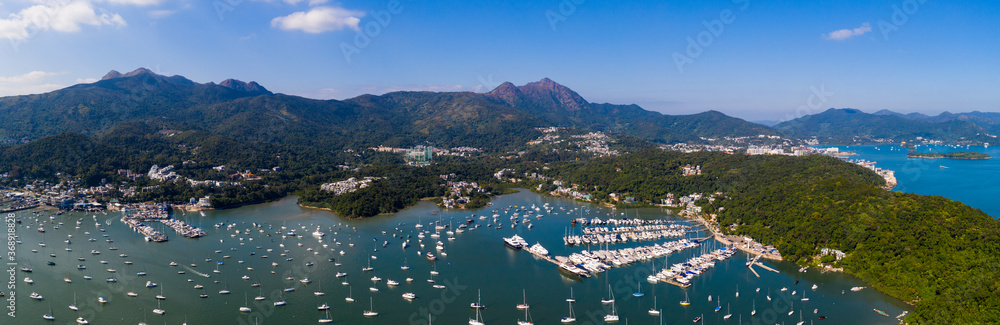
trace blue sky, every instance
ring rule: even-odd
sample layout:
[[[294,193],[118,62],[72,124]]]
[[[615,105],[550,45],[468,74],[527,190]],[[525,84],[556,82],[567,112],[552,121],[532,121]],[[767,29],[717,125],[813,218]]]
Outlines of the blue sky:
[[[471,1],[196,0],[4,0],[0,5],[0,95],[39,93],[99,78],[112,69],[126,72],[142,66],[166,75],[180,74],[200,83],[231,78],[259,82],[271,91],[325,99],[345,99],[365,93],[379,94],[396,90],[487,91],[505,80],[519,85],[547,77],[572,88],[591,102],[632,103],[667,114],[688,114],[712,109],[749,120],[781,120],[836,107],[850,107],[872,112],[882,109],[935,114],[944,111],[1000,111],[1000,2],[919,0],[875,1],[778,1],[734,0],[621,2],[589,0]]]

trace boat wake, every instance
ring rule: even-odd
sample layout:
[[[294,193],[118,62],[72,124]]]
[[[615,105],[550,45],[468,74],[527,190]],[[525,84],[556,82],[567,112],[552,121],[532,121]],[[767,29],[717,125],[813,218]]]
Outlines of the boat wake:
[[[184,266],[184,268],[191,272],[203,277],[207,278],[211,278],[209,274],[199,272],[195,270],[190,267],[186,266]]]

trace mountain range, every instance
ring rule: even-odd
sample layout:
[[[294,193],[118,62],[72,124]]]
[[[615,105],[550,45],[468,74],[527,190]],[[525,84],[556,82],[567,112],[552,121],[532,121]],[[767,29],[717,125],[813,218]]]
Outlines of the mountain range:
[[[772,128],[711,111],[689,115],[666,115],[637,106],[589,102],[573,90],[548,78],[518,86],[507,81],[488,93],[403,91],[338,100],[320,100],[273,93],[258,83],[228,79],[219,83],[198,83],[181,76],[164,76],[142,68],[126,73],[110,71],[101,80],[41,94],[0,98],[0,161],[0,171],[42,157],[48,167],[33,167],[38,173],[64,171],[89,164],[109,164],[124,168],[137,168],[171,157],[179,160],[192,158],[215,163],[255,161],[264,166],[286,163],[296,155],[320,155],[332,160],[332,153],[377,146],[404,147],[425,144],[441,147],[474,146],[492,154],[525,150],[527,143],[543,134],[536,128],[555,126],[627,136],[662,143],[685,142],[706,143],[706,138],[742,137],[779,134],[802,139],[815,138],[824,144],[860,144],[883,140],[910,141],[919,137],[958,142],[967,141],[990,142],[1000,125],[1000,113],[947,113],[934,117],[917,114],[904,115],[886,111],[870,114],[851,109],[835,109],[781,123]],[[42,152],[58,157],[60,152],[73,152],[76,158],[43,157],[31,152]],[[113,163],[124,156],[138,157],[125,166]],[[78,149],[52,151],[51,147]]]
[[[379,145],[402,146],[426,143],[439,146],[473,146],[495,151],[513,149],[538,136],[535,127],[559,126],[630,135],[661,142],[697,141],[702,137],[745,136],[776,133],[768,128],[712,111],[693,115],[666,115],[645,110],[638,106],[590,103],[574,91],[547,78],[518,87],[508,82],[485,94],[468,92],[394,92],[381,95],[365,95],[345,100],[319,100],[273,93],[257,83],[229,79],[219,83],[197,83],[181,76],[163,76],[142,68],[123,74],[113,70],[95,83],[77,85],[43,94],[0,98],[0,137],[9,142],[24,142],[64,132],[100,135],[123,123],[143,122],[161,129],[182,130],[198,130],[242,141],[261,141],[298,145],[321,145],[341,148]]]
[[[975,120],[968,118],[934,118],[919,114],[904,115],[887,111],[871,114],[854,109],[830,109],[821,113],[802,117],[775,125],[774,129],[787,135],[800,138],[814,138],[825,144],[862,144],[884,142],[914,141],[920,139],[932,139],[952,143],[971,143],[995,141],[995,133],[986,128],[996,127],[985,122],[994,121],[986,117]],[[988,113],[983,116],[999,115],[995,113]]]
[[[1000,133],[1000,113],[992,112],[985,112],[975,111],[963,113],[956,113],[944,112],[936,116],[931,116],[919,113],[914,113],[904,114],[886,110],[881,110],[872,114],[877,115],[892,115],[902,117],[907,119],[937,123],[952,121],[969,121],[986,130],[992,134],[996,134]]]

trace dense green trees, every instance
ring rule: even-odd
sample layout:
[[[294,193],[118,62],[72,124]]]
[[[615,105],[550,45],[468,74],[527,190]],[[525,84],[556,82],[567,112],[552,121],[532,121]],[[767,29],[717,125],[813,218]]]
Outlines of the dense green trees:
[[[556,170],[564,177],[599,194],[614,192],[633,195],[644,200],[655,200],[667,192],[680,193],[723,191],[726,197],[711,204],[721,208],[717,219],[722,226],[736,225],[734,233],[748,235],[764,243],[775,245],[787,259],[806,264],[824,246],[849,253],[840,263],[846,270],[883,292],[916,305],[916,310],[906,321],[915,324],[938,324],[942,323],[985,324],[1000,318],[1000,222],[979,210],[945,198],[885,191],[879,187],[885,182],[870,170],[832,158],[816,156],[801,157],[733,155],[705,153],[687,155],[667,152],[646,151],[638,154],[566,164]],[[688,163],[702,165],[703,176],[680,176],[679,166]]]

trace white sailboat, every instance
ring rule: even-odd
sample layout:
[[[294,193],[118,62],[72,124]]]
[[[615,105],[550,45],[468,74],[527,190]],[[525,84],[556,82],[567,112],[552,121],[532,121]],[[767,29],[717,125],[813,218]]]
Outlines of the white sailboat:
[[[525,312],[525,318],[524,320],[520,320],[516,323],[519,325],[535,325],[531,321],[529,308],[524,308]]]
[[[266,299],[266,298],[262,293],[262,287],[258,287],[259,289],[259,296],[255,297],[255,301],[262,301]]]
[[[606,314],[603,320],[607,323],[612,323],[617,322],[619,321],[619,317],[616,312],[615,304],[614,303],[613,298],[612,299],[612,310],[611,314]],[[612,298],[613,294],[612,292]]]
[[[318,288],[314,293],[315,296],[324,296],[325,294],[326,293],[322,291],[322,282],[320,279],[318,282]]]
[[[611,289],[611,287],[609,284],[609,296],[611,296],[607,299],[602,299],[601,302],[603,304],[613,304],[615,300],[614,301],[613,293]]]
[[[239,307],[239,311],[242,312],[248,313],[252,311],[248,303],[247,295],[245,292],[245,302],[244,306]]]
[[[370,309],[365,311],[364,311],[363,315],[366,317],[373,317],[378,316],[378,312],[374,311],[373,304],[373,298],[370,297]]]
[[[470,304],[475,311],[475,318],[469,320],[468,325],[484,325],[484,322],[482,321],[482,317],[480,312],[483,307],[481,303],[481,290],[479,290],[478,302]]]
[[[160,305],[160,300],[157,300],[158,306],[157,308],[153,309],[153,313],[160,315],[164,315],[165,314],[165,310],[162,309]]]
[[[657,309],[656,308],[656,296],[654,296],[654,306],[648,310],[648,314],[654,316],[660,315],[661,313],[661,311]]]
[[[49,304],[49,311],[48,313],[43,315],[42,318],[46,320],[53,321],[55,320],[55,318],[52,314],[51,301]]]
[[[329,313],[329,309],[326,309],[325,312],[325,317],[318,320],[318,323],[332,323],[332,319],[330,317]]]
[[[355,302],[355,299],[351,297],[352,293],[352,288],[353,287],[349,286],[349,294],[346,298],[345,296],[345,301],[350,302]]]
[[[485,308],[481,303],[481,290],[482,289],[478,290],[478,298],[477,302],[474,302],[470,304],[470,307],[474,309],[480,309]]]
[[[74,294],[74,302],[68,306],[68,308],[75,311],[79,311],[79,309],[76,305],[77,303],[77,299],[75,291]]]
[[[523,288],[522,293],[524,302],[521,304],[516,305],[516,309],[521,310],[526,310],[530,308],[526,301],[526,293],[524,289]]]
[[[569,308],[569,316],[561,318],[561,323],[572,323],[576,322],[575,314],[574,311],[573,304],[572,302],[568,302]]]

